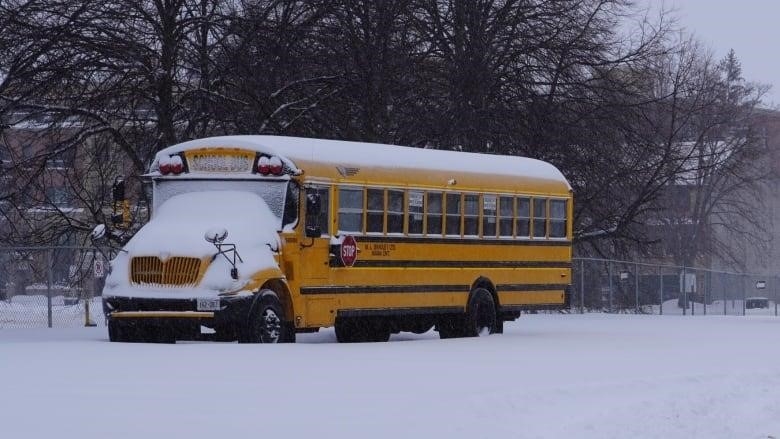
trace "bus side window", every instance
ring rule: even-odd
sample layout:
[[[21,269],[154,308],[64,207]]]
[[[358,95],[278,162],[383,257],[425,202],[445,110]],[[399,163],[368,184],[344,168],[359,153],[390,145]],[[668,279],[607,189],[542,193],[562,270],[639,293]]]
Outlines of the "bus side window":
[[[423,200],[424,194],[420,191],[409,191],[408,206],[408,234],[413,235],[419,235],[423,233],[423,221],[424,207]]]
[[[339,232],[344,232],[361,233],[363,229],[363,188],[339,188],[338,228]]]
[[[367,193],[366,232],[371,233],[383,233],[384,221],[385,199],[385,191],[382,189],[367,189]]]
[[[393,233],[398,234],[403,233],[404,201],[404,192],[396,190],[388,190],[387,227],[387,233]]]
[[[312,208],[318,208],[318,212],[306,212],[306,229],[316,230],[318,229],[321,235],[329,235],[329,209],[330,205],[329,194],[329,186],[306,186],[307,202],[307,209]],[[318,202],[318,206],[314,205]]]
[[[460,193],[448,193],[446,196],[446,209],[447,213],[446,218],[446,235],[461,236],[461,216],[462,212],[461,195]]]
[[[479,220],[479,195],[467,194],[464,197],[464,235],[469,236],[478,236],[479,230],[478,226]]]
[[[561,238],[566,237],[567,227],[566,217],[567,213],[567,208],[566,200],[550,200],[550,238]]]
[[[427,192],[427,228],[426,235],[442,235],[442,193],[438,192]]]
[[[512,197],[501,196],[499,199],[499,236],[504,237],[513,237],[514,206],[514,198]]]
[[[516,231],[517,237],[530,237],[530,199],[526,197],[519,197],[517,200],[517,208]]]
[[[496,195],[483,195],[483,211],[482,236],[485,237],[495,238],[497,234],[497,229],[496,225],[497,217],[497,199]]]
[[[547,199],[543,198],[533,198],[533,237],[546,237],[546,221],[547,213],[546,209],[547,205]]]

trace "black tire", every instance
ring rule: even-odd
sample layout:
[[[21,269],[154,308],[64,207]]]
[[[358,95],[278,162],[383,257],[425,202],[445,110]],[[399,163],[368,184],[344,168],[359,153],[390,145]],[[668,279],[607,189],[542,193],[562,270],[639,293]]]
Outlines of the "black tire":
[[[359,318],[337,318],[335,325],[335,329],[337,341],[341,343],[372,342],[385,342],[389,340],[391,331],[390,327],[386,320],[381,319]]]
[[[483,336],[498,333],[498,322],[495,302],[490,292],[482,288],[477,288],[471,293],[466,314],[464,330],[464,336],[471,337]]]
[[[295,342],[295,332],[292,323],[288,321],[288,317],[284,314],[284,309],[277,294],[270,290],[262,290],[255,298],[249,318],[239,342],[248,343],[290,343]]]

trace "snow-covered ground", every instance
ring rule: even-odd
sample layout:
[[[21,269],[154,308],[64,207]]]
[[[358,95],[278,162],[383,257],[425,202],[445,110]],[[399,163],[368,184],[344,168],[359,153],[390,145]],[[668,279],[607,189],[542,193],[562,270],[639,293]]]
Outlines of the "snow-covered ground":
[[[105,328],[0,329],[0,435],[4,438],[71,437],[94,438],[336,437],[347,438],[562,438],[780,438],[780,318],[772,316],[572,315],[529,315],[507,325],[506,333],[481,339],[438,340],[436,333],[394,336],[389,343],[338,345],[332,330],[299,336],[299,343],[290,345],[241,345],[229,343],[179,343],[175,345],[109,344]]]

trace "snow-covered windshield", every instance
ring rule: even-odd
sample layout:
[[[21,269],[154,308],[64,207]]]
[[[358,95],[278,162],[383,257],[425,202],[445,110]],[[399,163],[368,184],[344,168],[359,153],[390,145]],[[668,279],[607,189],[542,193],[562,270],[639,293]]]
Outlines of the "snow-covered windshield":
[[[248,192],[260,196],[266,203],[277,220],[276,226],[277,230],[293,227],[297,224],[298,200],[299,192],[297,184],[293,181],[245,180],[206,180],[184,179],[169,180],[156,180],[154,188],[153,219],[156,212],[161,205],[174,196],[188,193],[230,191]],[[206,207],[214,198],[205,197],[202,201]]]

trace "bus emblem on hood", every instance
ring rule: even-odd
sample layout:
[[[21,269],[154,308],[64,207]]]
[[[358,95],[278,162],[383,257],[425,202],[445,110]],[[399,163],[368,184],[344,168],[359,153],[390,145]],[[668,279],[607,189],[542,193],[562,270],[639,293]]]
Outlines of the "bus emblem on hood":
[[[360,170],[360,168],[354,167],[337,166],[336,168],[339,173],[344,177],[350,177],[356,175]]]

